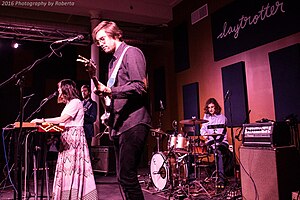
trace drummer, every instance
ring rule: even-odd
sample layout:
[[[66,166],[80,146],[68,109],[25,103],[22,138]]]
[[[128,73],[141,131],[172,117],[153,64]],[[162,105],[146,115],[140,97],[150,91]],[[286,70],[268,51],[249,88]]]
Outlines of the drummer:
[[[226,169],[224,173],[224,168],[227,169],[230,162],[227,162],[232,159],[231,153],[229,150],[229,146],[227,138],[227,132],[225,126],[227,122],[227,118],[221,113],[221,108],[219,104],[215,98],[209,98],[206,102],[204,110],[204,115],[203,119],[208,121],[207,123],[203,123],[200,130],[200,134],[206,139],[205,143],[209,148],[211,152],[214,148],[214,138],[211,136],[204,136],[210,134],[220,134],[216,137],[216,141],[218,160],[219,178],[218,187],[224,188],[225,180],[225,175],[227,171]]]

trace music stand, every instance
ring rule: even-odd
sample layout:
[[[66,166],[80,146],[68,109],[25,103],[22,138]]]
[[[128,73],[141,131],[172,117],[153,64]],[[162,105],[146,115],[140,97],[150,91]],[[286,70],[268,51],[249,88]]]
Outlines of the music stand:
[[[215,171],[212,173],[211,178],[215,178],[215,192],[217,195],[218,189],[218,183],[220,176],[218,161],[219,161],[219,157],[217,151],[217,137],[219,136],[223,136],[223,134],[220,134],[216,133],[218,127],[219,128],[225,128],[225,125],[223,124],[219,124],[215,125],[210,125],[209,124],[208,129],[214,129],[214,133],[212,134],[207,134],[204,136],[211,136],[213,138],[214,144],[214,153],[215,167]],[[224,174],[222,174],[223,178],[225,177]],[[216,175],[215,176],[215,177],[212,176]]]

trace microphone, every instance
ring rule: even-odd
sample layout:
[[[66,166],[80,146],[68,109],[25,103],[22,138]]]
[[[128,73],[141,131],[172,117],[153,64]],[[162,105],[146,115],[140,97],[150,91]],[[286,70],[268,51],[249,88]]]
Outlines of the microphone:
[[[160,100],[160,109],[163,110],[164,110],[164,106],[163,105],[162,100]]]
[[[45,100],[47,101],[58,95],[58,92],[56,90],[55,92],[44,99]]]
[[[230,95],[230,90],[228,89],[226,93],[224,98],[224,102],[225,102],[229,99]]]
[[[33,115],[39,112],[40,112],[41,109],[44,104],[54,97],[58,95],[58,93],[56,90],[54,93],[45,98],[40,102],[40,106],[32,113],[31,114],[25,121],[29,121],[29,119],[31,119]]]
[[[64,42],[71,42],[75,40],[81,40],[85,37],[84,36],[80,34],[78,35],[77,36],[65,39],[56,41],[52,43],[56,44]]]

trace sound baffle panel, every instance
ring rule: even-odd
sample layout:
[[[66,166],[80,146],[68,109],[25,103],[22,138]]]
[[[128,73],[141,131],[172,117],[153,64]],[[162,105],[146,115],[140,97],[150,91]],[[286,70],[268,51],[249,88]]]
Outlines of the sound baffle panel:
[[[93,146],[95,147],[91,147],[91,157],[92,167],[94,171],[99,172],[110,173],[114,173],[115,171],[115,159],[114,148],[111,146]]]
[[[186,22],[182,22],[184,23],[180,24],[174,28],[173,34],[174,52],[174,56],[175,70],[176,72],[180,72],[189,68],[190,67],[189,56],[189,50],[188,31],[188,27]]]
[[[244,147],[243,145],[240,149],[241,174],[242,194],[244,199],[276,200],[280,199],[281,200],[291,199],[292,191],[296,191],[299,190],[300,174],[299,176],[300,162],[299,153],[294,146],[289,146],[273,148]]]
[[[276,121],[282,121],[288,116],[292,114],[297,115],[299,121],[300,113],[300,59],[300,44],[296,44],[270,53],[269,52],[269,57],[273,88],[274,101],[275,111],[275,115]]]
[[[228,126],[234,126],[232,127],[242,126],[242,124],[247,123],[249,118],[248,113],[248,107],[247,90],[246,83],[245,66],[245,62],[239,62],[222,68],[222,75],[223,91],[224,97],[228,90],[229,92],[229,98],[224,104],[224,109],[225,115],[228,120]],[[230,109],[232,113],[232,122],[231,124]]]
[[[199,96],[198,91],[199,91],[198,87],[198,83],[192,83],[183,86],[183,103],[184,115],[184,119],[190,119],[193,117],[197,117],[195,118],[199,119]],[[198,134],[200,127],[199,129],[199,125],[196,125],[196,131]]]

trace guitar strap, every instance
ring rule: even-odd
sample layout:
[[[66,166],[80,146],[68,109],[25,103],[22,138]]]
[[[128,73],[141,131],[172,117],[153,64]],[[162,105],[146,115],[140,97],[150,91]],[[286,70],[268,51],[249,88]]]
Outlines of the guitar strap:
[[[130,46],[127,46],[123,51],[119,59],[118,60],[118,61],[110,77],[107,82],[107,87],[111,88],[114,85],[118,71],[120,67],[122,61],[125,53]]]
[[[127,46],[123,51],[119,59],[118,60],[116,65],[110,77],[107,82],[107,87],[111,88],[114,85],[118,71],[120,67],[122,61],[125,53],[129,47],[130,47],[132,46]],[[105,104],[106,106],[110,106],[111,102],[111,100],[107,95],[105,98],[104,96]]]

